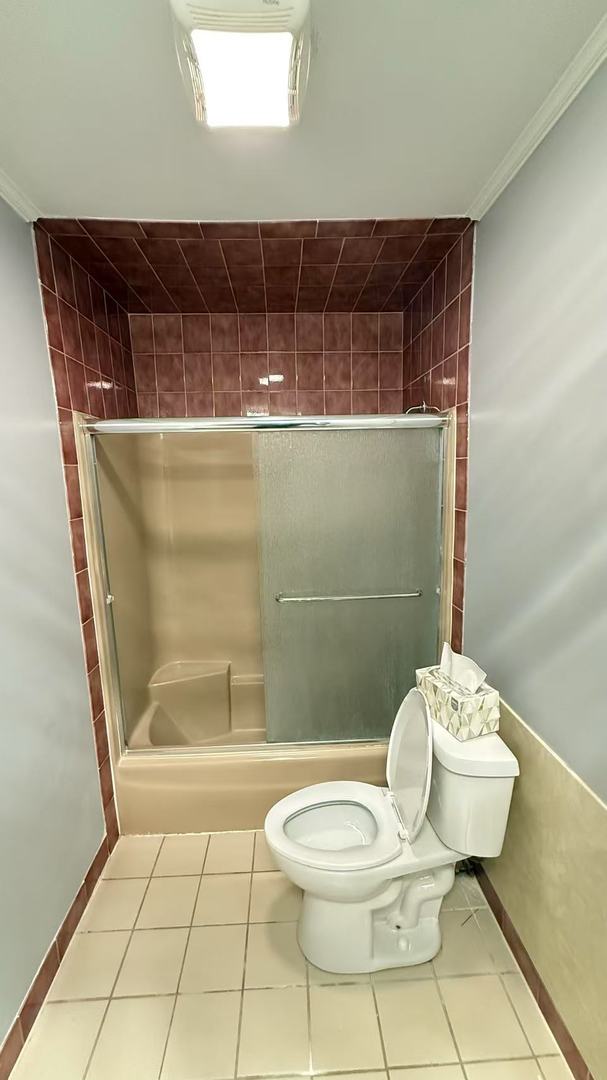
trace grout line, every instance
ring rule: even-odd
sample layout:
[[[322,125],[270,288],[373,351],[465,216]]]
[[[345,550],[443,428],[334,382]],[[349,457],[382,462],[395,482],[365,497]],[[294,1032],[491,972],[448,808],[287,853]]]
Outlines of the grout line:
[[[306,1002],[307,1024],[308,1048],[308,1070],[311,1075],[313,1072],[313,1058],[312,1035],[312,1021],[311,998],[310,965],[306,957],[304,957],[306,980]],[[302,895],[302,905],[303,903],[303,893]]]
[[[210,837],[207,833],[207,840],[197,889],[196,890],[192,911],[190,924],[188,930],[185,947],[177,981],[174,1000],[169,1021],[164,1047],[158,1072],[158,1078],[161,1075],[163,1068],[172,1028],[173,1021],[179,994],[179,990],[191,937],[196,908],[203,879],[204,871],[210,845]],[[165,835],[160,851],[163,847],[167,837]],[[155,880],[164,880],[160,877]]]
[[[112,986],[102,1018],[101,1022],[85,1067],[82,1080],[86,1080],[107,1016],[117,983],[121,973],[128,952],[131,944],[136,924],[142,909],[152,879],[152,875],[156,865],[166,838],[164,836],[158,849],[149,878],[131,928],[128,941]],[[104,880],[100,878],[99,881]]]
[[[504,978],[504,974],[520,974],[520,972],[514,973],[509,973],[499,972],[498,975],[500,983],[512,1010],[516,1018],[516,1020],[522,1032],[531,1054],[535,1056],[535,1052],[524,1026],[513,1001],[508,991]],[[540,1012],[539,1007],[534,998],[534,1003],[539,1013]]]
[[[461,1055],[460,1050],[446,1005],[443,995],[440,980],[437,975],[434,963],[432,965],[434,981],[446,1021],[455,1049],[460,1067],[464,1072],[464,1063]]]
[[[243,967],[240,1004],[237,1031],[234,1065],[234,1080],[236,1080],[238,1073],[244,1004],[244,999],[248,953],[249,930],[252,899],[252,889],[254,872],[255,856],[255,852],[257,844],[257,831],[253,830],[253,846],[251,854],[251,863],[249,889],[249,898],[247,910],[247,918],[243,959]]]
[[[339,266],[340,266],[346,237],[345,236],[342,240],[339,253],[335,265],[335,267],[325,302],[321,313],[324,321],[324,315],[327,311],[327,304],[334,286]],[[323,353],[324,351],[324,336],[323,338]],[[382,243],[380,250],[383,245]]]
[[[370,984],[379,1034],[381,1048],[384,1065],[387,1075],[389,1075],[389,1067],[385,1043],[383,1029],[381,1021],[374,980],[370,977]]]
[[[181,243],[182,238],[176,237],[177,245],[194,285],[198,292],[201,301],[204,307],[204,311],[208,313],[208,307],[201,289],[190,265],[189,261],[184,253]],[[162,283],[166,293],[170,296],[169,290],[165,287],[163,281]],[[179,313],[183,315],[184,311]]]

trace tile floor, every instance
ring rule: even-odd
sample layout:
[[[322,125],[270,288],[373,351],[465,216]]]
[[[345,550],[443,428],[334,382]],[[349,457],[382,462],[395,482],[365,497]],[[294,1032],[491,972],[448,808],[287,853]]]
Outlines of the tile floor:
[[[274,867],[262,833],[242,832],[206,835],[122,838],[111,856],[12,1075],[12,1080],[205,1080],[335,1074],[343,1080],[565,1080],[571,1076],[474,879],[459,876],[442,909],[443,948],[433,963],[364,976],[335,976],[307,965],[297,946],[295,930],[301,895]]]

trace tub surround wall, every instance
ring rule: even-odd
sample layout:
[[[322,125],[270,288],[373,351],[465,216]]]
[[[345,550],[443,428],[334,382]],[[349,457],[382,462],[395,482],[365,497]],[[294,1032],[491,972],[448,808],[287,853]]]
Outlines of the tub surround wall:
[[[607,1080],[607,1031],[604,1020],[607,991],[607,949],[604,930],[605,895],[607,888],[607,808],[503,700],[501,706],[500,734],[520,762],[521,774],[516,782],[503,852],[498,859],[483,862],[490,887],[484,890],[500,916],[503,929],[531,987],[554,1032],[576,1080]],[[516,946],[519,938],[525,953]]]
[[[148,685],[154,674],[167,668],[182,663],[212,663],[226,667],[224,679],[217,673],[210,688],[211,699],[225,700],[225,713],[236,729],[265,727],[262,681],[250,684],[249,676],[262,677],[257,540],[257,507],[251,434],[222,432],[161,437],[113,435],[97,438],[97,455],[108,560],[128,738],[151,701]],[[194,713],[185,720],[190,737],[197,732],[199,741],[206,736],[199,716]],[[170,714],[171,690],[158,688],[152,695]],[[216,735],[210,714],[207,738]],[[210,560],[200,559],[200,551],[212,553]],[[230,690],[227,678],[237,678]]]
[[[142,478],[138,440],[122,435],[116,435],[96,442],[97,472],[104,522],[106,551],[111,591],[114,598],[112,610],[120,658],[120,686],[125,722],[125,736],[128,742],[130,735],[129,722],[142,715],[148,704],[147,686],[155,667],[151,611],[150,578],[145,558],[146,538],[142,507]]]
[[[92,719],[106,826],[110,847],[116,842],[118,832],[97,648],[97,638],[91,600],[80,491],[72,419],[72,409],[100,418],[138,415],[127,315],[110,294],[55,242],[43,228],[35,226],[35,235],[38,269],[61,442],[73,558],[81,623]]]
[[[470,222],[465,218],[418,219],[191,222],[173,222],[43,219],[42,224],[73,257],[129,312],[227,313],[303,312],[402,311]]]
[[[454,536],[452,627],[452,646],[460,651],[463,644],[463,619],[466,549],[468,441],[469,348],[471,321],[472,283],[474,248],[474,227],[472,224],[456,242],[413,299],[404,314],[404,329],[405,339],[403,372],[404,410],[424,404],[440,410],[456,409],[455,531]]]
[[[349,313],[283,313],[259,314],[130,315],[139,416],[187,416],[300,415],[402,412],[402,372],[403,318],[401,312]]]

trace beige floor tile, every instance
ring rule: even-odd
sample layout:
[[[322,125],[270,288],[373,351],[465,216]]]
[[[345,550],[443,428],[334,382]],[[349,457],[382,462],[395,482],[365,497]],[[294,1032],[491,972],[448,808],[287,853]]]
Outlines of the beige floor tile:
[[[259,831],[255,833],[255,848],[253,869],[256,871],[271,871],[276,870],[276,864],[270,849],[268,845],[263,831]]]
[[[540,1069],[533,1058],[528,1060],[496,1062],[490,1062],[479,1064],[466,1064],[466,1073],[468,1080],[542,1080]]]
[[[446,976],[491,973],[495,971],[493,960],[471,910],[455,910],[441,912],[440,921],[442,936],[441,950],[434,960],[435,973],[440,977]]]
[[[43,1007],[34,1025],[24,1048],[11,1075],[11,1080],[81,1080],[96,1039],[106,1007],[107,1001],[90,1001],[59,1004],[49,1004]]]
[[[238,1064],[238,1076],[257,1075],[285,1075],[291,1073],[307,1073],[309,1068],[307,1005],[306,989],[301,986],[280,989],[248,990],[244,993]]]
[[[249,925],[249,929],[246,962],[245,986],[249,988],[258,987],[298,985],[306,983],[306,963],[297,942],[295,923],[261,923]]]
[[[530,1049],[498,976],[485,975],[459,979],[455,978],[440,980],[440,986],[463,1061],[495,1060],[530,1056]]]
[[[111,1000],[87,1076],[87,1080],[151,1080],[159,1074],[174,1003],[174,997],[151,997]]]
[[[314,1072],[360,1069],[374,1070],[383,1067],[383,1057],[379,1029],[372,990],[370,986],[361,985],[312,987],[310,991],[310,1023],[312,1066]]]
[[[465,1080],[464,1073],[460,1065],[444,1065],[407,1069],[390,1069],[389,1076],[391,1080]]]
[[[542,1056],[538,1058],[544,1080],[573,1080],[572,1074],[563,1058],[559,1056]]]
[[[204,874],[220,873],[222,874],[240,872],[246,872],[252,869],[254,832],[239,832],[229,833],[213,833],[210,838],[209,845],[204,867]]]
[[[179,988],[179,993],[199,993],[209,990],[234,990],[242,988],[246,934],[246,925],[228,925],[222,926],[194,927],[191,932]]]
[[[150,994],[174,994],[177,990],[178,981],[187,941],[188,929],[159,929],[157,930],[136,930],[128,947],[114,992],[115,996],[136,996]]]
[[[523,977],[518,974],[507,974],[502,977],[504,985],[530,1043],[534,1054],[539,1055],[559,1054],[558,1045]]]
[[[151,875],[162,841],[162,836],[126,836],[120,838],[103,870],[102,877],[107,879],[147,877]]]
[[[187,926],[191,923],[200,877],[164,877],[151,880],[136,923],[137,929],[144,929]]]
[[[130,931],[115,931],[92,934],[75,934],[63,959],[48,996],[49,1001],[110,997],[115,980],[130,937]]]
[[[230,1078],[234,1076],[241,997],[240,992],[178,996],[161,1076],[162,1080],[200,1080]]]
[[[248,919],[249,901],[251,879],[248,874],[212,874],[203,876],[193,919],[194,925],[205,925],[237,923],[246,923]]]
[[[475,918],[478,924],[486,946],[492,958],[495,970],[501,972],[511,972],[518,973],[519,969],[515,959],[492,912],[488,909],[475,912]]]
[[[176,876],[201,875],[209,838],[208,834],[195,834],[193,835],[174,835],[166,836],[154,869],[154,876]]]
[[[79,924],[78,931],[102,931],[131,929],[134,925],[148,883],[148,879],[134,879],[130,880],[101,880],[98,884]]]
[[[301,905],[301,890],[294,885],[280,872],[254,873],[252,882],[251,899],[250,922],[259,922],[294,921],[298,919]]]
[[[431,961],[427,963],[384,969],[373,973],[372,978],[373,983],[377,985],[381,983],[390,982],[415,981],[421,979],[428,979],[434,977],[434,969]]]
[[[458,1058],[435,982],[421,980],[413,982],[389,983],[378,985],[375,991],[388,1064],[392,1066],[403,1065],[425,1065],[457,1062]]]
[[[308,964],[308,976],[310,985],[334,985],[370,983],[370,977],[369,973],[355,973],[343,974],[330,972],[320,969],[309,963]]]

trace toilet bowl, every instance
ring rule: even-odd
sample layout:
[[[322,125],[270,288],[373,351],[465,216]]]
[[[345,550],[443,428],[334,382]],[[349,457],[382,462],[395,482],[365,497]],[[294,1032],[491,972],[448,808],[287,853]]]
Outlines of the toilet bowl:
[[[277,865],[304,893],[297,938],[304,955],[316,966],[331,972],[354,973],[424,963],[437,954],[441,942],[438,918],[443,896],[452,888],[456,861],[472,854],[498,854],[502,844],[514,780],[519,768],[515,758],[496,734],[461,743],[431,720],[423,693],[413,688],[401,704],[393,726],[388,751],[386,788],[350,781],[325,782],[291,793],[271,808],[265,820],[265,835]]]

